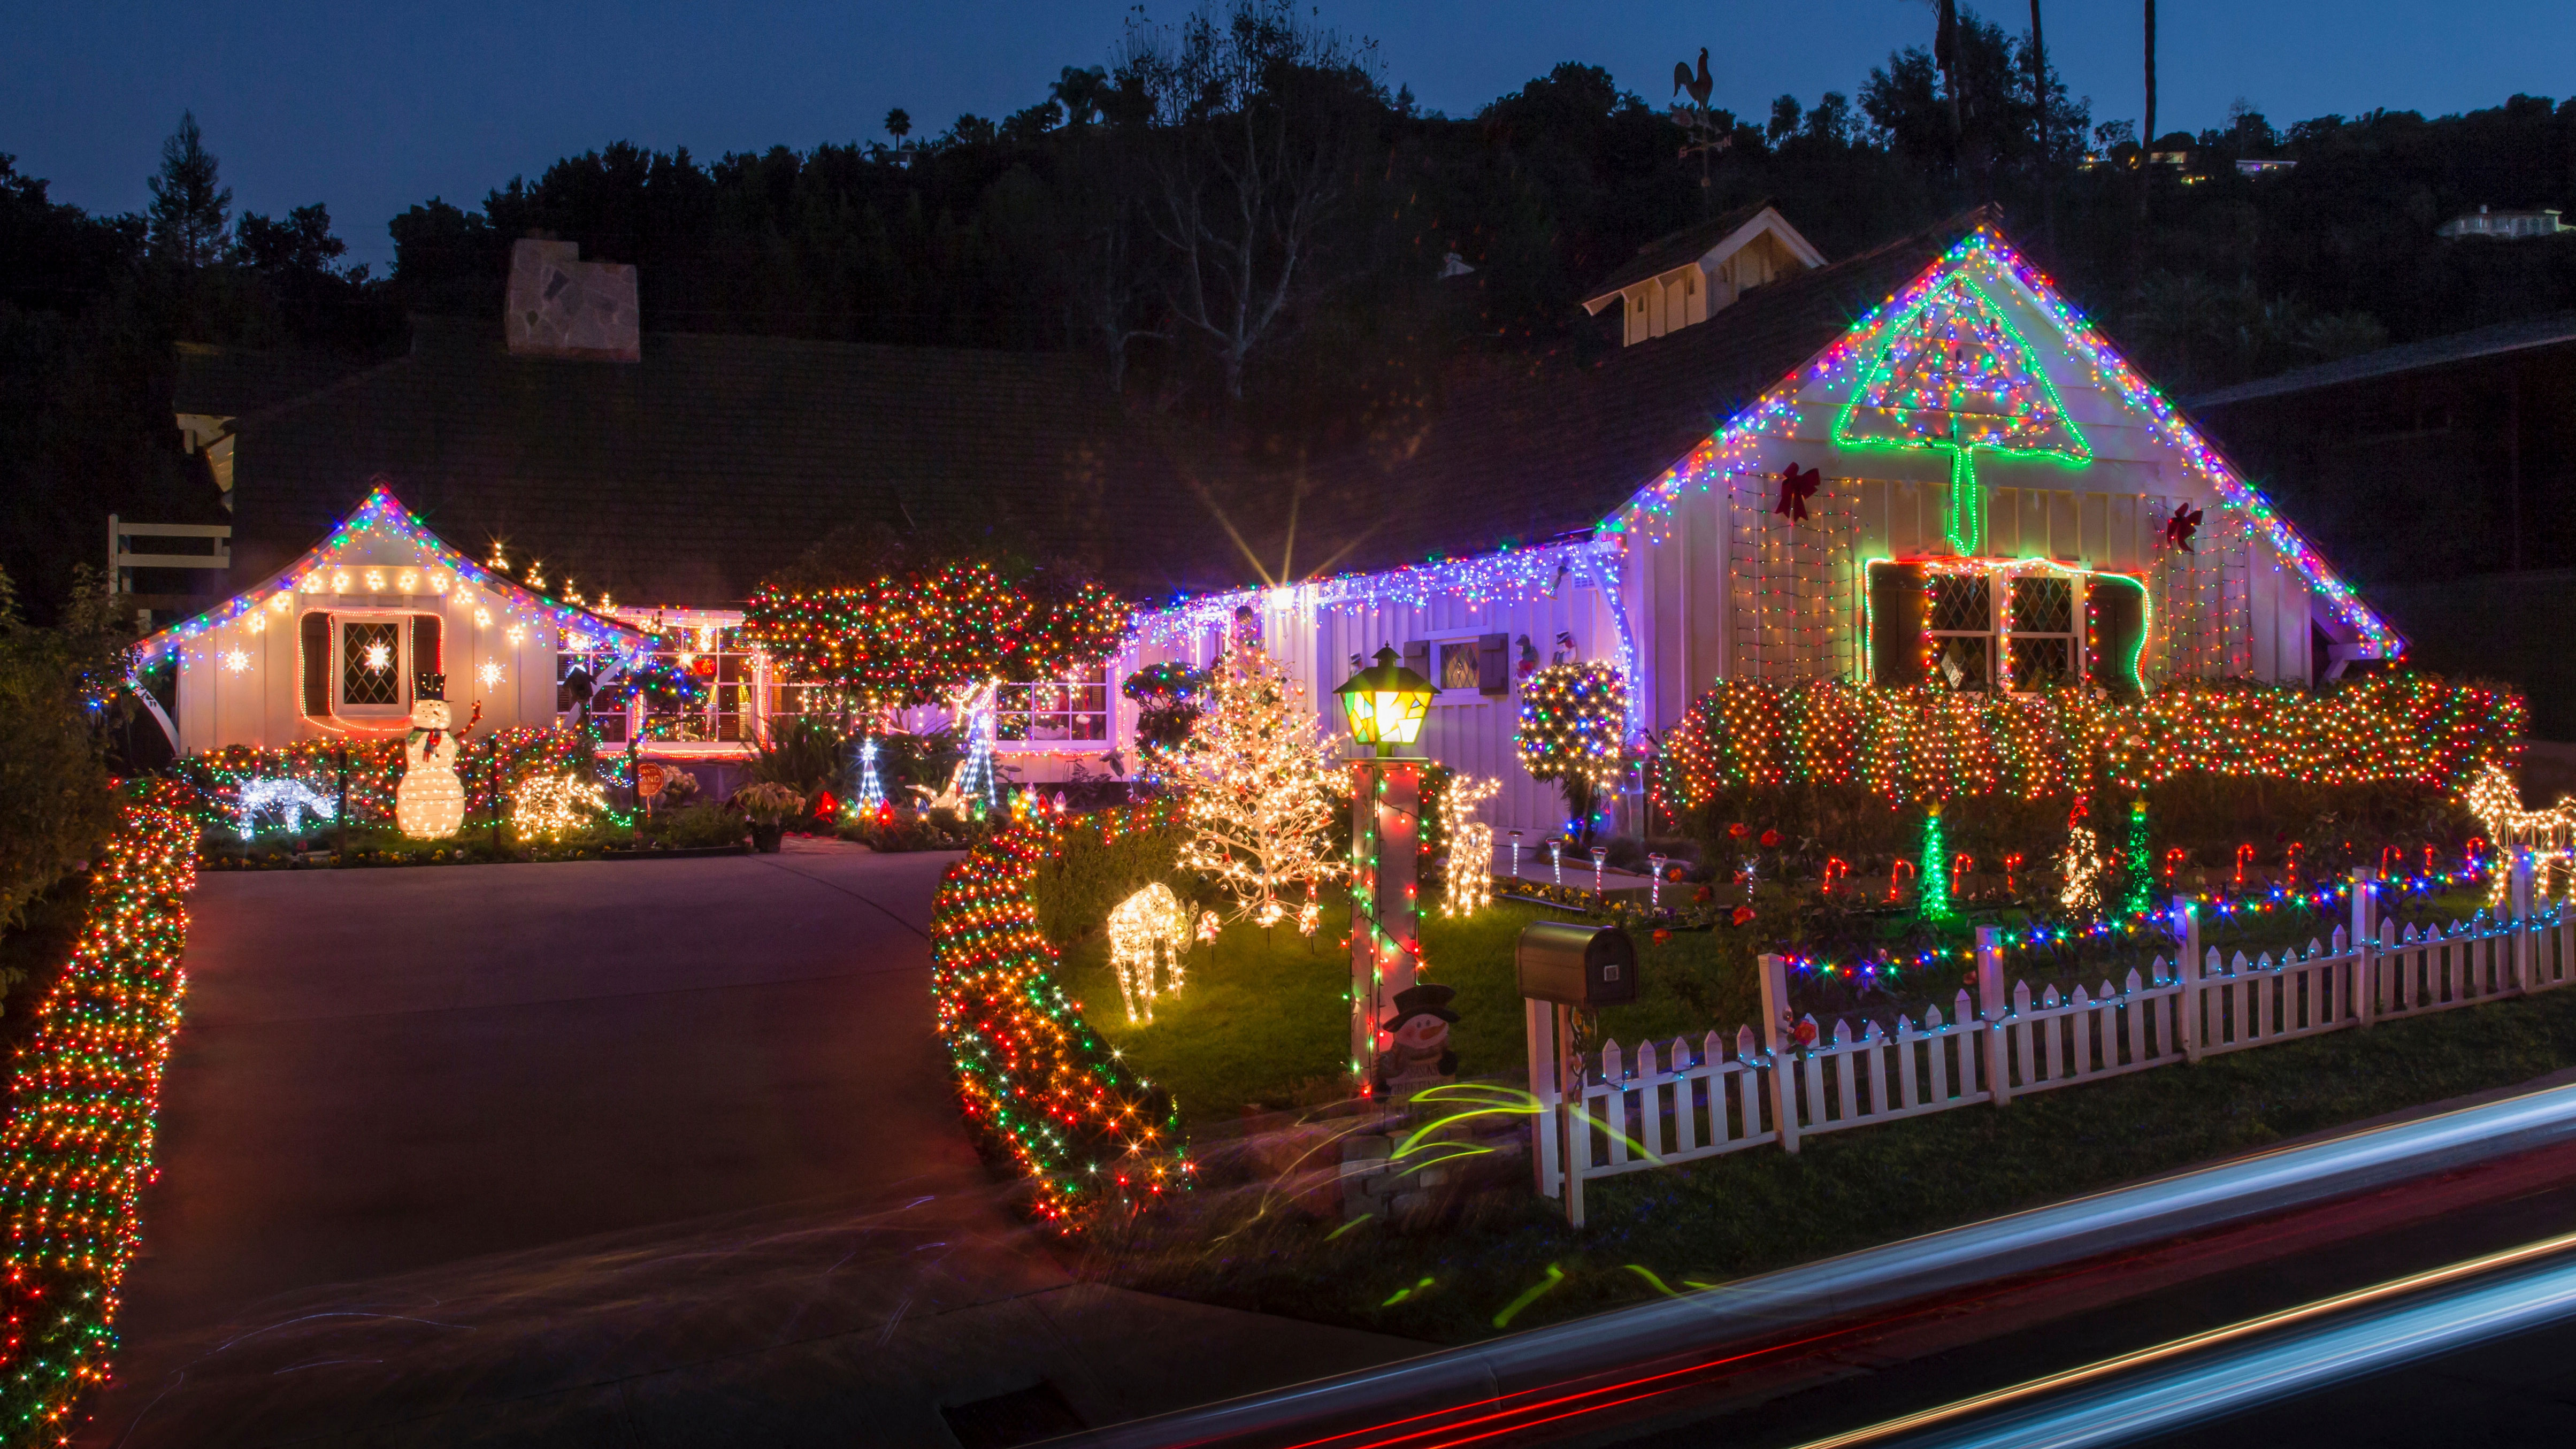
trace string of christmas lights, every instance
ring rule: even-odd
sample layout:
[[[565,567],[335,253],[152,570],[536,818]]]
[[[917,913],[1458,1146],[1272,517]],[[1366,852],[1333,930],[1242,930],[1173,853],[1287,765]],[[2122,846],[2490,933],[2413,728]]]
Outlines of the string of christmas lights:
[[[2074,688],[2020,694],[1869,686],[1843,681],[1725,680],[1701,696],[1663,744],[1671,767],[1656,774],[1662,788],[1680,792],[1665,808],[1694,809],[1723,790],[1805,784],[1856,787],[1893,801],[1944,800],[1995,794],[2037,799],[2089,793],[2105,785],[2133,793],[2188,773],[2335,785],[2405,782],[2460,793],[2487,760],[2508,758],[2526,715],[2516,692],[2404,673],[2356,681],[2325,692],[2232,682],[2177,680],[2141,700],[2123,703]]]
[[[1813,363],[1784,378],[1752,406],[1745,408],[1601,525],[1602,533],[1662,542],[1672,537],[1680,499],[1716,487],[1755,486],[1778,466],[1766,456],[1765,446],[1797,438],[1804,415],[1798,397],[1810,385],[1849,396],[1904,323],[1962,274],[1988,296],[2009,287],[2028,295],[2104,390],[2147,418],[2151,432],[2176,451],[2187,474],[2202,482],[2294,571],[2321,594],[2330,610],[2379,658],[2397,657],[2404,641],[2354,594],[2322,557],[2059,293],[2053,284],[1996,233],[1981,226],[1855,326]]]
[[[135,666],[138,670],[164,656],[176,657],[214,630],[236,625],[260,633],[273,616],[282,620],[293,610],[295,595],[391,594],[444,599],[455,588],[479,589],[495,595],[503,606],[565,631],[568,647],[583,653],[615,644],[630,653],[644,644],[644,637],[626,625],[540,593],[541,577],[523,585],[492,567],[480,566],[443,542],[379,482],[352,513],[296,562],[227,602],[157,632],[136,645]],[[424,559],[418,566],[369,565],[351,558],[387,538],[418,551]]]
[[[183,897],[193,886],[198,821],[176,789],[158,786],[123,807],[119,829],[92,869],[87,923],[66,969],[37,1009],[33,1033],[14,1060],[8,1122],[0,1131],[0,1215],[8,1224],[5,1339],[0,1339],[0,1422],[10,1443],[64,1443],[79,1396],[108,1380],[122,1280],[139,1243],[138,1197],[149,1178],[160,1087],[186,984],[180,961],[189,925]]]
[[[298,780],[337,805],[342,754],[348,771],[348,825],[391,824],[394,818],[394,796],[405,766],[401,737],[360,739],[307,739],[276,747],[233,745],[186,756],[170,765],[165,774],[188,787],[187,805],[210,829],[225,830],[237,825],[243,791],[267,780]],[[456,770],[465,790],[467,818],[490,818],[494,755],[499,759],[499,782],[504,798],[524,777],[592,771],[608,783],[615,760],[594,756],[595,742],[585,734],[555,728],[513,727],[463,735]]]
[[[1439,600],[1460,600],[1471,606],[1554,597],[1577,573],[1599,580],[1600,548],[1586,540],[1535,545],[1460,558],[1443,558],[1376,572],[1351,574],[1191,597],[1138,613],[1134,622],[1134,640],[1150,648],[1178,649],[1233,625],[1238,607],[1275,611],[1348,612],[1389,606],[1422,607]]]
[[[878,708],[942,703],[954,687],[994,680],[1054,679],[1112,656],[1129,629],[1131,610],[1123,600],[1090,581],[1052,589],[1013,581],[980,560],[961,560],[860,586],[798,591],[764,584],[745,608],[744,636],[782,665],[789,678],[849,689]]]
[[[1075,1231],[1106,1207],[1137,1210],[1186,1185],[1195,1169],[1179,1132],[1177,1107],[1100,1040],[1053,975],[1060,955],[1039,929],[1034,885],[1039,866],[1079,831],[1106,845],[1139,831],[1170,828],[1183,818],[1177,805],[1167,800],[1078,816],[1051,815],[1009,825],[948,869],[935,900],[931,932],[937,1032],[949,1051],[968,1125],[1014,1162],[1033,1184],[1036,1215],[1065,1232]]]
[[[1597,792],[1615,785],[1624,767],[1624,726],[1629,705],[1622,673],[1604,663],[1587,661],[1545,666],[1532,673],[1524,683],[1514,743],[1523,767],[1537,780],[1578,780]]]

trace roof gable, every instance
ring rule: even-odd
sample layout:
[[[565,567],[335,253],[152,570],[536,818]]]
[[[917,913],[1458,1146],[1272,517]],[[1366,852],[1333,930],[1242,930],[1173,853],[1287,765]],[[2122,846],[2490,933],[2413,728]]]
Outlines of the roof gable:
[[[499,597],[508,609],[629,649],[644,647],[649,638],[632,627],[547,597],[508,577],[476,564],[432,533],[378,479],[354,511],[304,554],[225,603],[159,631],[137,644],[137,664],[147,664],[206,633],[251,615],[275,599],[299,594],[414,593],[411,589],[365,587],[353,591],[334,580],[355,570],[364,586],[365,575],[406,566],[383,557],[351,557],[386,542],[407,551],[427,597],[443,597],[451,587],[479,589]]]
[[[1637,256],[1596,285],[1582,305],[1595,316],[1618,297],[1623,290],[1695,263],[1713,267],[1767,233],[1809,269],[1825,265],[1824,258],[1767,200],[1742,207],[1709,221],[1659,238],[1642,246]]]
[[[2056,351],[2064,364],[2083,370],[2177,458],[2192,480],[2204,486],[2303,578],[2368,649],[2381,657],[2396,657],[2405,641],[2346,584],[2311,543],[2230,465],[2213,443],[2152,385],[1987,221],[1980,222],[1885,302],[1731,418],[1711,436],[1604,520],[1603,529],[1653,539],[1669,535],[1674,504],[1686,494],[1765,474],[1763,444],[1789,437],[1820,394],[1834,396],[1836,412],[1845,412],[1900,331],[1930,303],[1964,285],[1990,298],[2017,293],[2046,325],[2031,333],[2030,344]]]

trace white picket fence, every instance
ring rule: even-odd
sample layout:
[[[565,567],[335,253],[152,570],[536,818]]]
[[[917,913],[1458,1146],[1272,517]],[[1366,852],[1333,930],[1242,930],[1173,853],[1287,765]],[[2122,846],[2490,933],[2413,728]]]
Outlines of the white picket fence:
[[[1594,1057],[1558,1059],[1554,1006],[1526,1003],[1537,1188],[1545,1196],[1567,1196],[1580,1222],[1580,1193],[1566,1194],[1560,1166],[1570,1143],[1583,1181],[1776,1143],[1794,1153],[1802,1137],[1964,1107],[2265,1045],[2549,989],[2576,978],[2576,914],[2562,906],[2533,910],[2528,860],[2513,870],[2509,916],[2383,931],[2374,914],[2370,873],[2355,872],[2352,923],[2302,951],[2248,958],[2201,946],[2198,916],[2185,901],[2174,905],[2179,965],[2157,956],[2145,974],[2061,993],[2017,980],[2006,991],[1998,934],[1979,931],[1977,988],[1884,1032],[1876,1021],[1792,1024],[1783,959],[1761,957],[1764,1025],[1627,1048],[1610,1041]]]

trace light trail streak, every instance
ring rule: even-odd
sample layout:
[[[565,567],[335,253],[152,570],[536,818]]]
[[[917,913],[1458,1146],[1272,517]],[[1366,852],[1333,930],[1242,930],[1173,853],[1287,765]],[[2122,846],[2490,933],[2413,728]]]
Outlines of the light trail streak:
[[[2367,1372],[2388,1362],[2466,1345],[2576,1312],[2576,1261],[2425,1301],[2422,1296],[2576,1249],[2574,1232],[2285,1309],[1803,1444],[1798,1449],[1840,1449],[1895,1440],[2090,1385],[2105,1385],[2098,1391],[1944,1434],[1906,1439],[1927,1449],[2009,1445],[2021,1449],[2068,1449],[2125,1442]],[[2123,1385],[2110,1381],[2233,1345],[2246,1348]],[[2248,1344],[2248,1340],[2319,1323],[2325,1326],[2272,1343]],[[2335,1325],[2324,1321],[2389,1304],[2390,1310]]]

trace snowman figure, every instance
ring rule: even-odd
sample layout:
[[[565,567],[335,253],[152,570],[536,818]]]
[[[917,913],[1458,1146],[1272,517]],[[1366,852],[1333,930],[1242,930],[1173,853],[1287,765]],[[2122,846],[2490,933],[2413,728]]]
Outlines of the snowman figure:
[[[1451,986],[1422,982],[1396,993],[1393,1013],[1380,1028],[1392,1036],[1391,1044],[1381,1052],[1376,1071],[1378,1087],[1388,1098],[1399,1101],[1455,1075],[1459,1059],[1448,1043],[1449,1027],[1460,1018],[1449,1005],[1456,992]]]
[[[423,675],[419,681],[405,745],[405,772],[396,789],[396,822],[405,835],[417,839],[439,839],[454,835],[463,823],[465,794],[455,769],[459,746],[449,704],[443,699],[443,676]]]

